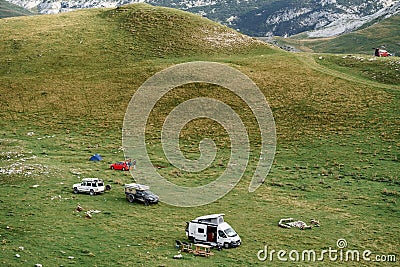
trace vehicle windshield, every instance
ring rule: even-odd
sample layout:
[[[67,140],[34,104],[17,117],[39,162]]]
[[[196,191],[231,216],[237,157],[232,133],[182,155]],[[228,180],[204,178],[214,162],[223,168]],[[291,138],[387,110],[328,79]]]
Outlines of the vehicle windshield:
[[[237,235],[237,233],[231,228],[229,228],[224,231],[229,237],[233,237]]]
[[[96,185],[100,186],[104,186],[103,182],[98,182],[98,184]]]
[[[144,193],[144,194],[148,196],[154,196],[154,195],[150,190],[146,190],[142,192]]]

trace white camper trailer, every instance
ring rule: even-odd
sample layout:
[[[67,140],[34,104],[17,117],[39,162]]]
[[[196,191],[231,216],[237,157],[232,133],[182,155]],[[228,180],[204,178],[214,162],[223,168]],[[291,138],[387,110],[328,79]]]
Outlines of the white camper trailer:
[[[213,214],[199,217],[187,223],[186,230],[186,234],[189,240],[194,243],[201,243],[210,245],[216,247],[222,247],[227,248],[240,246],[241,240],[239,236],[228,223],[224,222],[223,218],[224,214]]]

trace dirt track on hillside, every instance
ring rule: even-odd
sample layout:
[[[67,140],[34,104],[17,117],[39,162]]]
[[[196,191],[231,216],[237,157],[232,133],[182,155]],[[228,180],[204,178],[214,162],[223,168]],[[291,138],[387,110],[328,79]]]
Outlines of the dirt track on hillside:
[[[300,61],[307,65],[311,68],[317,71],[342,79],[357,83],[359,83],[370,86],[384,89],[399,90],[400,88],[399,86],[380,83],[374,81],[361,79],[336,70],[331,69],[318,64],[313,57],[313,54],[307,53],[297,53],[296,56]]]

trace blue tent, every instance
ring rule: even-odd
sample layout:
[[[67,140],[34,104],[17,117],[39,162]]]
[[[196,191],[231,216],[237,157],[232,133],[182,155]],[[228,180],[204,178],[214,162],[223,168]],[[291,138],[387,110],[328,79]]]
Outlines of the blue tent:
[[[102,160],[102,157],[98,154],[93,155],[92,158],[91,156],[89,160],[92,161],[98,161]]]

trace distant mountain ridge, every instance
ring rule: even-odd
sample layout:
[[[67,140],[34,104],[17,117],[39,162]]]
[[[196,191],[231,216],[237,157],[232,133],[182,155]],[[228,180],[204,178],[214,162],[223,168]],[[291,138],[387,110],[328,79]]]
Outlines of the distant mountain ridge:
[[[299,1],[295,0],[250,0],[244,1],[230,0],[106,0],[9,0],[7,1],[42,14],[50,14],[70,11],[75,9],[101,7],[114,7],[131,3],[144,2],[159,6],[163,6],[176,8],[199,14],[226,25],[248,35],[255,36],[290,36],[305,32],[311,37],[325,37],[338,35],[355,30],[366,24],[392,16],[400,13],[400,0],[381,0],[373,1],[357,0],[353,1],[339,0],[324,0],[320,1],[312,0]]]
[[[13,17],[18,16],[31,15],[33,14],[26,9],[25,9],[17,5],[11,3],[5,0],[0,0],[0,18]]]

